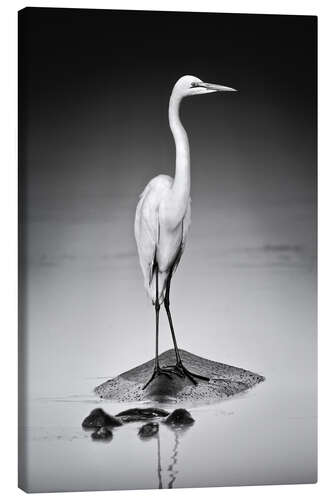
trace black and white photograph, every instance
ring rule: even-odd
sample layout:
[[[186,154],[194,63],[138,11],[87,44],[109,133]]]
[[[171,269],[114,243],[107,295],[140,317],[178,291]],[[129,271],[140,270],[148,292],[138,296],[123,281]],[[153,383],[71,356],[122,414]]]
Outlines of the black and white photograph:
[[[18,11],[19,303],[19,488],[32,493],[83,491],[190,488],[317,483],[317,17],[306,15],[243,14],[27,7]]]

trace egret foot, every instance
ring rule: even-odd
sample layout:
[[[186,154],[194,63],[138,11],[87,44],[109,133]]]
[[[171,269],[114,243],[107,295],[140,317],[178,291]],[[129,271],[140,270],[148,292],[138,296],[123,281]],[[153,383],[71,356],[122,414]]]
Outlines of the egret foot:
[[[152,375],[148,381],[142,388],[142,390],[145,390],[148,385],[157,377],[161,375],[164,375],[171,379],[172,379],[172,375],[170,375],[170,371],[166,370],[159,367],[155,367]]]
[[[209,382],[210,378],[205,376],[194,373],[188,370],[182,363],[183,362],[177,362],[176,365],[169,365],[164,368],[167,369],[172,373],[174,373],[179,376],[183,378],[187,376],[191,381],[195,386],[199,383],[194,379],[197,378]]]

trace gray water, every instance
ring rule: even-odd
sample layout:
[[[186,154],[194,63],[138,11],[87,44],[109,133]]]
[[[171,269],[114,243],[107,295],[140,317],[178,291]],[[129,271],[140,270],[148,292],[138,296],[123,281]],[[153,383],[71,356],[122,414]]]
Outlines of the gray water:
[[[26,390],[24,407],[25,453],[21,473],[30,491],[54,491],[242,485],[315,482],[317,473],[316,258],[314,223],[314,205],[306,200],[275,204],[259,201],[246,211],[234,207],[225,214],[206,199],[205,216],[194,206],[194,221],[185,254],[173,282],[171,293],[171,305],[179,346],[197,355],[254,371],[266,377],[266,381],[243,394],[214,404],[189,406],[196,423],[185,432],[174,432],[161,423],[159,437],[143,442],[137,435],[140,424],[132,423],[115,430],[113,440],[108,443],[95,442],[81,427],[82,420],[93,408],[101,406],[111,414],[132,406],[97,400],[92,389],[109,378],[151,359],[154,354],[154,310],[145,296],[132,233],[134,207],[125,200],[115,206],[111,222],[94,220],[77,221],[54,217],[32,221],[28,255],[25,336],[26,341],[24,379]],[[161,315],[160,352],[172,346],[165,314]]]
[[[91,432],[84,431],[80,425],[84,417],[96,406],[101,406],[107,411],[114,414],[130,406],[98,401],[94,397],[87,395],[58,398],[43,398],[34,400],[31,406],[31,425],[28,429],[28,451],[27,456],[28,490],[37,492],[54,491],[190,487],[292,483],[316,482],[316,418],[313,394],[313,385],[309,380],[301,387],[295,383],[283,383],[276,376],[241,395],[216,404],[201,406],[187,406],[195,419],[194,425],[185,430],[174,430],[161,423],[158,437],[143,441],[137,435],[141,423],[130,423],[114,430],[113,440],[109,442],[94,442],[90,436]]]

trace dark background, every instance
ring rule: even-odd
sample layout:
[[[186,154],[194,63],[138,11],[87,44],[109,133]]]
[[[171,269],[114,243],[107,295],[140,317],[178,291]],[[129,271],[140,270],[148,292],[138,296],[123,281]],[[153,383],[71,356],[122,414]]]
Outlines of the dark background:
[[[223,153],[228,159],[235,151],[248,159],[248,172],[238,172],[226,162],[225,170],[206,182],[214,189],[216,181],[229,180],[238,173],[246,182],[255,183],[258,175],[265,193],[281,188],[281,178],[292,183],[315,184],[316,134],[316,19],[312,17],[253,15],[140,12],[56,9],[27,9],[21,12],[22,28],[20,39],[21,73],[24,89],[20,86],[22,102],[32,135],[29,144],[35,157],[28,174],[33,194],[44,181],[52,194],[58,188],[63,189],[62,174],[66,174],[69,189],[77,189],[77,177],[88,176],[89,183],[103,179],[112,162],[112,174],[117,175],[119,161],[126,160],[126,188],[135,194],[151,173],[172,173],[174,152],[166,115],[169,94],[175,81],[183,74],[193,74],[206,81],[226,84],[240,90],[237,96],[200,98],[184,104],[184,112],[193,139],[192,150],[193,162],[198,156],[197,149],[210,138],[213,146],[223,140]],[[71,163],[70,168],[62,152],[67,148],[92,156],[90,172],[80,163]],[[294,161],[278,161],[282,150],[294,151]],[[108,166],[96,159],[97,140],[100,153],[109,158]],[[218,105],[221,113],[213,112]],[[149,151],[149,159],[142,152]]]

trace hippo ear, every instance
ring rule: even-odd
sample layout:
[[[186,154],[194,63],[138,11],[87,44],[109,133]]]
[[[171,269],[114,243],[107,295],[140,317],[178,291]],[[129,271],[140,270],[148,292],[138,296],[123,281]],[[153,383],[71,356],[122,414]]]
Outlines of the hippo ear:
[[[165,421],[166,425],[177,426],[181,426],[192,425],[195,421],[191,414],[185,409],[177,409],[169,415]]]
[[[94,409],[83,421],[81,426],[84,428],[98,428],[107,426],[114,427],[121,426],[122,422],[117,418],[107,413],[101,408]]]

